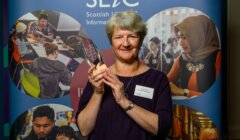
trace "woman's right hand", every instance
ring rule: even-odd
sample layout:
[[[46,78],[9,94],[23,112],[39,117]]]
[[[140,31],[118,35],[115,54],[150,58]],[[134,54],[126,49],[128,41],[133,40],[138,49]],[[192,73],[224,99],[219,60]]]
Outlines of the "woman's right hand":
[[[88,71],[88,78],[94,89],[94,93],[99,94],[104,94],[104,87],[103,76],[103,72],[104,74],[106,69],[99,69],[95,66],[97,65],[92,64],[90,67],[90,69]]]

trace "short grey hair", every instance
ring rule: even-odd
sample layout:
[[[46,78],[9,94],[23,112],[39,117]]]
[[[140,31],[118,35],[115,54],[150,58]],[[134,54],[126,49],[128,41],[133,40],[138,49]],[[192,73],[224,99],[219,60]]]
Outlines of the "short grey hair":
[[[142,41],[147,33],[147,28],[145,23],[140,16],[135,11],[131,10],[127,10],[125,11],[119,12],[113,15],[107,22],[105,27],[105,31],[107,35],[110,42],[111,44],[111,39],[113,34],[114,28],[117,28],[130,30],[139,35]]]

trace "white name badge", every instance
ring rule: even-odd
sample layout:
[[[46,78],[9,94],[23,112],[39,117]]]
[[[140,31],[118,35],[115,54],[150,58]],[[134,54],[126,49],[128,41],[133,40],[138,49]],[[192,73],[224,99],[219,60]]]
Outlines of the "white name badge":
[[[152,99],[153,97],[154,89],[149,87],[142,86],[138,85],[136,85],[134,93],[135,96],[137,96],[145,98]]]

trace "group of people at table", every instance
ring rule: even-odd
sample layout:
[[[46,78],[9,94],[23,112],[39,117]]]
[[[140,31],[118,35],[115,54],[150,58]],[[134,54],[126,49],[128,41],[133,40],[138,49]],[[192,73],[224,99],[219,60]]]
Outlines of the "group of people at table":
[[[60,57],[59,51],[67,51],[70,49],[74,49],[67,46],[61,39],[59,35],[54,37],[53,28],[49,25],[48,20],[48,14],[40,14],[38,20],[31,22],[27,25],[23,22],[17,21],[15,25],[15,31],[12,36],[12,40],[14,44],[18,47],[19,54],[22,60],[32,60],[32,63],[25,66],[30,70],[31,74],[32,73],[38,77],[40,84],[40,91],[39,98],[43,98],[45,99],[52,98],[56,98],[62,95],[62,92],[59,86],[60,83],[69,86],[72,78],[72,74],[67,65],[71,61],[71,57],[68,57],[64,55],[61,55],[65,58],[60,61],[55,61]]]

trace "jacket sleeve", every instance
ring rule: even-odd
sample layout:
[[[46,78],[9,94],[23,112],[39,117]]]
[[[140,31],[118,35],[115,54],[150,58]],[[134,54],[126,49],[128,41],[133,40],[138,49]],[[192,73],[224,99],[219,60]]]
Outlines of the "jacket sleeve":
[[[33,61],[29,66],[29,68],[30,72],[34,73],[35,75],[38,69],[39,69],[38,64],[37,62],[39,58],[34,59]]]
[[[71,80],[72,78],[72,74],[71,73],[67,68],[66,66],[61,74],[61,76],[60,80],[62,84],[66,85],[70,85]]]

